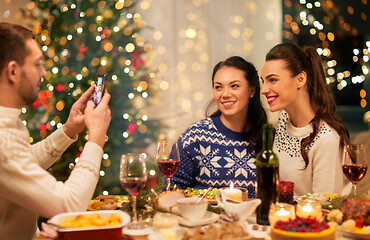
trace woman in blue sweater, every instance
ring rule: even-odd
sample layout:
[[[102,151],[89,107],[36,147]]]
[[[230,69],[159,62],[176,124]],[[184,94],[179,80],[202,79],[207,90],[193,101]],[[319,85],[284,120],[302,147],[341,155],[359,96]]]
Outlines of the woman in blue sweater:
[[[214,68],[212,75],[213,99],[208,106],[206,113],[208,117],[193,124],[182,134],[178,140],[180,155],[180,165],[178,170],[171,179],[171,183],[175,183],[181,188],[191,187],[200,189],[212,186],[216,188],[229,187],[231,180],[235,186],[247,188],[249,197],[255,197],[255,185],[256,173],[255,158],[262,146],[262,126],[267,120],[266,113],[260,102],[260,90],[259,77],[257,71],[253,65],[237,55],[218,63]],[[218,110],[209,115],[209,110],[215,103]]]

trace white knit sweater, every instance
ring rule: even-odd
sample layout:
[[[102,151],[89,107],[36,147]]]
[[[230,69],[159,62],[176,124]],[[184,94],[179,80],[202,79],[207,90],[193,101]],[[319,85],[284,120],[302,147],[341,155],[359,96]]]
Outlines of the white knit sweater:
[[[90,142],[86,143],[79,161],[69,177],[64,183],[57,180],[45,170],[52,165],[75,139],[71,139],[64,134],[61,127],[44,140],[31,146],[29,133],[19,117],[21,109],[6,108],[0,106],[0,239],[12,240],[31,239],[35,233],[38,214],[49,218],[61,212],[82,211],[86,209],[95,189],[99,176],[100,163],[103,152],[98,145]]]
[[[314,140],[308,147],[308,155],[309,163],[306,169],[302,170],[305,165],[301,152],[300,146],[301,140],[309,135],[313,131],[311,125],[300,128],[293,127],[287,112],[283,110],[280,115],[273,146],[273,150],[279,157],[279,176],[281,181],[289,181],[294,182],[294,193],[298,196],[303,195],[309,192],[321,194],[325,193],[332,194],[332,193],[347,194],[350,192],[351,186],[350,182],[346,179],[342,171],[343,148],[340,147],[339,140],[339,136],[336,131],[323,121],[321,124],[318,133]]]

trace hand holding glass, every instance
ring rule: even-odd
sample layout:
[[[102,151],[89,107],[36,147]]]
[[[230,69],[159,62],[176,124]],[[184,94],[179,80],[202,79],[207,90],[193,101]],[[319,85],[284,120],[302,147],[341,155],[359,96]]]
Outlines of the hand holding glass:
[[[145,159],[145,155],[141,154],[123,154],[121,158],[120,169],[120,181],[123,187],[132,197],[133,220],[132,225],[127,227],[133,229],[137,229],[141,227],[137,223],[136,199],[136,198],[141,189],[144,187],[147,180],[147,173]]]
[[[157,165],[159,169],[166,177],[168,182],[167,189],[168,190],[170,186],[170,178],[174,175],[178,168],[180,163],[179,151],[177,142],[171,146],[166,141],[162,141],[157,143],[157,152],[156,157]]]
[[[357,184],[365,175],[367,171],[367,155],[366,148],[364,145],[360,144],[352,144],[346,146],[345,155],[345,157],[343,161],[342,167],[344,174],[347,178],[352,184],[353,185],[352,192],[353,195],[356,195],[356,190]]]

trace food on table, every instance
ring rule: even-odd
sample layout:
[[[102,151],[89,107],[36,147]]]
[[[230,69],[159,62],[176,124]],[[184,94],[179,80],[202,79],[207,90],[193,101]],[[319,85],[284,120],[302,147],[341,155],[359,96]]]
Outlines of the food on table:
[[[156,198],[154,202],[154,203],[158,208],[169,211],[172,207],[176,206],[177,202],[177,200],[185,197],[185,196],[182,190],[178,189],[174,190],[171,190],[165,191],[159,194]]]
[[[315,218],[307,217],[309,218],[303,218],[297,217],[293,220],[291,219],[288,221],[277,221],[273,228],[271,228],[271,240],[286,240],[301,239],[324,240],[335,240],[335,228],[330,226],[324,221],[319,220]]]
[[[331,211],[327,214],[327,221],[332,222],[334,222],[338,224],[341,224],[343,220],[343,214],[339,209],[335,209]]]
[[[370,200],[368,199],[347,199],[343,201],[341,210],[343,214],[343,220],[345,221],[349,219],[353,219],[354,220],[358,219],[362,219],[364,223],[365,226],[370,225]]]
[[[199,189],[187,187],[184,191],[185,196],[188,197],[198,196],[199,197],[203,196],[203,194],[208,190],[206,189]],[[217,188],[213,188],[205,197],[206,199],[211,200],[215,200],[216,198],[216,196]]]
[[[302,199],[306,198],[313,199],[317,200],[321,202],[324,202],[339,198],[341,196],[338,194],[317,194],[308,192],[308,193],[304,194],[306,195],[301,196]]]
[[[109,226],[118,225],[121,223],[121,219],[119,215],[115,213],[113,213],[107,217],[101,217],[98,213],[94,213],[90,215],[89,216],[85,214],[80,214],[73,217],[69,217],[64,219],[60,224],[60,226],[64,227],[73,228],[92,227],[105,226]]]
[[[98,210],[116,210],[122,207],[122,206],[125,202],[129,202],[129,198],[126,196],[115,196],[114,198],[102,199],[96,199],[90,200],[87,210],[89,211]]]
[[[344,221],[342,225],[341,225],[336,229],[343,231],[352,232],[357,233],[370,234],[370,226],[364,226],[362,221],[358,219],[354,220],[353,219],[349,219],[349,220]]]
[[[215,240],[224,239],[222,240],[231,239],[237,239],[246,238],[250,236],[250,235],[246,230],[242,224],[238,222],[226,222],[222,224],[212,224],[202,228],[202,226],[189,229],[186,231],[181,240]]]

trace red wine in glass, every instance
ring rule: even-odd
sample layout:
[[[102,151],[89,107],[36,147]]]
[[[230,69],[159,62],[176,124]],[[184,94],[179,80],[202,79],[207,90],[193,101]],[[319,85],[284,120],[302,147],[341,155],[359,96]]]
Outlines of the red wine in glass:
[[[357,183],[364,177],[367,171],[367,156],[366,147],[362,144],[350,144],[345,147],[345,156],[343,160],[342,169],[344,174],[347,178],[352,184],[352,195],[355,196],[356,194]]]
[[[164,140],[157,143],[157,147],[156,162],[159,169],[166,177],[168,182],[166,191],[167,190],[168,190],[170,186],[170,180],[177,170],[180,164],[179,147],[177,142],[176,142],[172,145],[167,143],[169,142]]]
[[[342,168],[345,175],[352,183],[358,183],[365,175],[367,171],[367,166],[357,165],[343,165]]]
[[[137,220],[137,211],[136,206],[137,202],[136,200],[137,196],[140,191],[145,186],[147,178],[147,172],[145,159],[147,155],[138,153],[138,154],[127,153],[121,156],[120,169],[120,173],[119,178],[122,185],[125,190],[131,195],[132,199],[132,203],[133,219],[131,223],[126,226],[126,228],[131,229],[139,229],[145,227],[144,225],[140,224]]]
[[[157,165],[159,169],[166,177],[166,178],[170,178],[174,175],[178,168],[180,163],[180,161],[175,159],[162,159],[157,161]]]
[[[132,196],[137,196],[139,192],[143,189],[146,183],[146,178],[142,177],[129,177],[131,178],[126,177],[126,178],[121,179],[121,183],[125,190]]]

